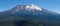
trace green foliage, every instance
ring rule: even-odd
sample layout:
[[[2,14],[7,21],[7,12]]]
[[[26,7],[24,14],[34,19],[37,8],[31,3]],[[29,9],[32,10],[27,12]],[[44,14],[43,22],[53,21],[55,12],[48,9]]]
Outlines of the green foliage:
[[[8,23],[0,23],[0,26],[14,26],[14,24]]]
[[[43,26],[43,24],[40,24],[38,20],[34,19],[35,20],[31,20],[27,21],[30,23],[27,25],[32,26]]]

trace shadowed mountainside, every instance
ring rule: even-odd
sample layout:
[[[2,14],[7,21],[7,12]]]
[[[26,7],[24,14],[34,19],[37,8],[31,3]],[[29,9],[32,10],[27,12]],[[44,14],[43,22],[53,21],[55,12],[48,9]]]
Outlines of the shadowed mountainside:
[[[39,26],[42,25],[42,26],[60,26],[60,14],[56,13],[55,12],[49,11],[45,9],[35,5],[32,4],[32,5],[17,5],[16,7],[13,8],[11,10],[5,11],[4,12],[0,12],[0,22],[1,23],[0,26],[4,26],[5,25],[5,26],[8,26],[9,23],[9,26],[14,26],[14,25],[16,26],[17,25],[17,26]],[[4,25],[2,25],[3,23]],[[32,23],[31,23],[32,20]],[[6,25],[5,24],[6,24]]]

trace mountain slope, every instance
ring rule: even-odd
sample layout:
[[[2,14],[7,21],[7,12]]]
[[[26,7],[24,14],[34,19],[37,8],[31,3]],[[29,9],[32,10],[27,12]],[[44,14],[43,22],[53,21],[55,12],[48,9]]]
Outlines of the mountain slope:
[[[10,10],[0,13],[0,22],[1,20],[5,22],[5,21],[9,22],[16,22],[22,20],[31,20],[29,19],[35,20],[33,19],[39,20],[40,23],[45,24],[51,24],[51,25],[55,24],[56,26],[56,22],[58,24],[60,24],[60,17],[59,19],[60,15],[59,14],[45,9],[40,7],[33,4],[29,5],[18,5]],[[8,20],[9,20],[10,21],[8,21]]]

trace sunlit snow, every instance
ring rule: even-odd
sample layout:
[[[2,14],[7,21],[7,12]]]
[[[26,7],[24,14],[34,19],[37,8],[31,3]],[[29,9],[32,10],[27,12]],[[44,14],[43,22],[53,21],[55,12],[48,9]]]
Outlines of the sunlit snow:
[[[32,10],[30,9],[34,9],[42,11],[42,9],[40,7],[36,6],[33,4],[30,5],[32,6],[27,5],[26,8],[27,9]]]
[[[34,10],[34,9],[42,11],[42,9],[40,7],[33,4],[29,5],[26,5],[26,7],[24,6],[17,5],[17,9],[12,13],[14,13],[20,10],[20,9],[23,10],[23,9],[30,10]],[[24,9],[24,7],[25,7],[25,8]]]

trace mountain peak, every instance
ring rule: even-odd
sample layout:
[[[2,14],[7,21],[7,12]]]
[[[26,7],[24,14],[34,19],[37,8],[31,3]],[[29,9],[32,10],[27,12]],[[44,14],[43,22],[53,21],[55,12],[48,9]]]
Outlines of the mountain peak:
[[[42,8],[36,5],[32,4],[28,5],[18,5],[9,11],[13,13],[13,14],[21,10],[23,11],[26,10],[30,11],[33,10],[37,10],[42,11]]]
[[[29,5],[27,5],[26,8],[27,10],[29,7],[29,10],[33,9],[40,10],[41,12],[42,9],[40,7],[33,4]]]
[[[37,6],[33,4],[29,4],[31,5],[17,5],[16,7],[17,9],[21,9],[32,10],[33,9],[34,11],[34,9],[42,11],[41,7]]]

